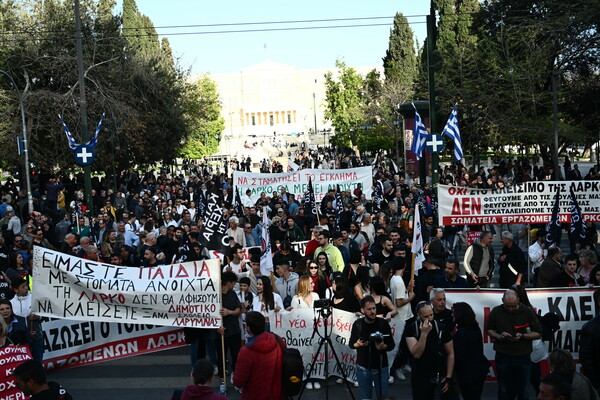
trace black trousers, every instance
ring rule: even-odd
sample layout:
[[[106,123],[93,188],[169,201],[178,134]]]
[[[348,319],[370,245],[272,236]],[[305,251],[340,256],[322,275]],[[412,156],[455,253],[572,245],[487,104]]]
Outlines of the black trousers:
[[[241,337],[240,333],[235,335],[227,336],[224,337],[224,344],[225,354],[226,356],[229,350],[231,364],[231,369],[233,373],[235,371],[235,367],[237,360],[238,354],[241,348]],[[217,334],[215,340],[215,345],[217,352],[217,356],[218,360],[217,364],[219,372],[219,377],[223,378],[223,351],[221,341],[221,335]]]

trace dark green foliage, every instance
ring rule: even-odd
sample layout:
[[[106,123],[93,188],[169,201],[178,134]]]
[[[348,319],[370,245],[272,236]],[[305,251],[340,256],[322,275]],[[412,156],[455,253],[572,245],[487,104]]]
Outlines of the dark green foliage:
[[[101,114],[106,113],[104,127],[100,135],[96,161],[91,167],[96,170],[108,170],[115,162],[118,168],[163,161],[168,162],[179,156],[184,144],[196,126],[190,123],[196,116],[190,114],[186,97],[193,85],[188,82],[188,77],[174,64],[168,40],[159,41],[151,20],[138,11],[134,0],[125,0],[123,16],[113,15],[114,0],[81,0],[84,64],[89,136],[93,134]],[[61,113],[78,142],[82,139],[79,115],[79,91],[74,33],[74,15],[71,1],[53,0],[32,0],[0,3],[0,28],[12,34],[0,37],[0,67],[12,75],[23,94],[27,115],[27,126],[30,133],[30,159],[43,170],[67,169],[76,167],[57,115]],[[16,98],[7,81],[0,78],[0,127],[0,140],[7,144],[0,149],[0,157],[5,163],[4,167],[18,164],[15,137],[20,130],[20,116],[17,112]]]

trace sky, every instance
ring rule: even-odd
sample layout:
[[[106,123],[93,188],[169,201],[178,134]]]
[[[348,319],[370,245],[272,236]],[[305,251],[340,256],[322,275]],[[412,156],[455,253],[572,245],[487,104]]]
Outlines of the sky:
[[[150,18],[161,37],[168,37],[175,57],[182,68],[191,70],[192,75],[204,73],[214,74],[239,72],[243,68],[268,60],[295,66],[299,69],[329,68],[334,66],[336,59],[342,59],[350,66],[380,66],[388,45],[389,35],[395,13],[400,12],[407,16],[417,39],[421,45],[426,36],[425,14],[429,13],[429,1],[423,0],[321,0],[281,1],[254,0],[137,0],[138,10]],[[177,33],[274,29],[308,26],[360,25],[381,24],[383,26],[255,32],[167,35]],[[237,25],[243,23],[359,18],[386,17],[381,19],[371,19],[347,21],[333,21],[256,25]],[[204,25],[209,24],[236,24],[227,26],[199,27],[180,27],[187,25]],[[114,10],[118,13],[123,12],[120,0]],[[168,26],[177,26],[180,28],[163,28]]]

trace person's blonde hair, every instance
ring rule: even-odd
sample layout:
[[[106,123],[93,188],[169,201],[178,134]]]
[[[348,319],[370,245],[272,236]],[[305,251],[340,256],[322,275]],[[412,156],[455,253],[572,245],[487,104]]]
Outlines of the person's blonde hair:
[[[0,318],[0,338],[6,338],[8,335],[8,327],[5,322],[3,318]]]
[[[307,295],[311,292],[311,283],[312,279],[308,276],[301,276],[298,283],[296,296],[303,297]]]

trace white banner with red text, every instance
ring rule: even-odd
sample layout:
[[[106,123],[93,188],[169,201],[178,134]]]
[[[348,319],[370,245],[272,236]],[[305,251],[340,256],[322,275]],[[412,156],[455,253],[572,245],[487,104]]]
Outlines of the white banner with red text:
[[[221,326],[220,305],[220,261],[216,259],[144,268],[117,266],[79,258],[36,246],[34,250],[33,275],[35,286],[32,303],[32,312],[41,316],[76,320],[187,327],[216,328]]]
[[[323,345],[317,355],[317,350],[319,346],[319,335],[325,335],[325,319],[317,315],[316,310],[312,309],[295,309],[289,312],[285,311],[277,313],[271,312],[269,316],[272,332],[282,337],[288,346],[299,349],[305,365],[305,375],[309,372],[312,362],[316,359],[311,377],[318,378],[325,378],[325,350]],[[333,345],[333,349],[338,357],[341,367],[349,380],[355,383],[356,379],[356,351],[348,346],[353,323],[358,317],[353,313],[339,310],[334,308],[332,313],[327,320],[327,334],[331,333],[330,337]],[[395,343],[394,351],[388,352],[388,364],[396,352],[401,339],[404,323],[393,317],[390,324]],[[329,375],[342,377],[342,371],[337,367],[335,356],[330,348],[327,363]],[[313,335],[316,324],[318,334]]]
[[[439,204],[438,209],[439,225],[523,224],[549,222],[557,190],[559,191],[560,219],[561,223],[569,223],[572,215],[569,211],[570,189],[572,188],[582,212],[585,221],[600,222],[600,181],[530,181],[498,189],[484,189],[439,185],[438,190]]]
[[[579,345],[582,326],[596,315],[600,310],[595,310],[593,298],[594,288],[557,288],[553,289],[527,289],[527,295],[534,309],[543,316],[549,312],[553,312],[558,315],[560,322],[560,328],[546,344],[549,352],[555,348],[562,348],[571,352],[577,364],[579,364]],[[493,346],[493,341],[489,336],[485,328],[490,311],[495,307],[502,304],[503,289],[468,290],[464,289],[446,289],[447,307],[451,308],[455,302],[466,302],[473,308],[475,315],[483,334],[484,353],[494,366],[495,353]]]
[[[240,195],[244,195],[249,188],[251,192],[251,198],[255,203],[263,192],[268,196],[272,196],[273,192],[280,192],[281,188],[285,188],[287,193],[295,194],[296,200],[300,201],[302,196],[308,191],[309,178],[312,179],[316,201],[320,202],[330,188],[336,188],[338,184],[341,190],[353,192],[361,183],[363,192],[370,200],[372,189],[372,167],[359,167],[358,168],[342,169],[306,169],[285,173],[254,173],[238,171],[234,171],[233,178],[233,186],[239,190]]]
[[[53,319],[43,323],[44,345],[44,363],[47,369],[61,369],[107,361],[170,349],[186,345],[184,338],[183,329],[163,326],[145,325],[91,321],[80,321],[61,319]]]

